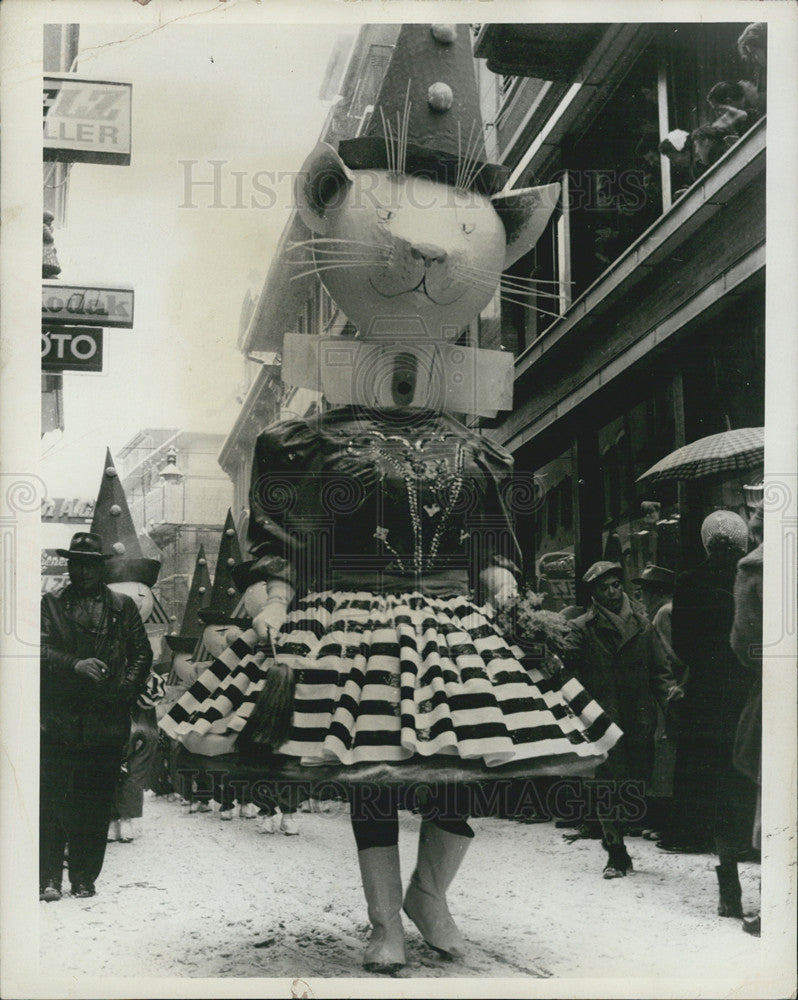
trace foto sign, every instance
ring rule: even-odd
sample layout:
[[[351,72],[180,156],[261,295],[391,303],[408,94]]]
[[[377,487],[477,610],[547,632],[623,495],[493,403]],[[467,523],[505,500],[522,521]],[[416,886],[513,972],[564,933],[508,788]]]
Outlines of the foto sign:
[[[102,372],[103,331],[93,328],[54,326],[42,327],[41,344],[42,370],[52,372],[68,371],[91,372]]]
[[[100,327],[133,328],[134,293],[132,288],[120,286],[88,286],[68,285],[55,281],[43,281],[42,286],[42,325],[63,324]]]
[[[44,160],[50,160],[129,165],[131,157],[131,84],[77,79],[73,77],[45,76],[43,83]]]

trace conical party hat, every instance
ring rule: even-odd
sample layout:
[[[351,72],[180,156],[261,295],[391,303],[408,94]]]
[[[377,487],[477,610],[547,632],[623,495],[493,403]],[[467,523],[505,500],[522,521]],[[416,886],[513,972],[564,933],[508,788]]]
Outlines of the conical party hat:
[[[105,573],[105,583],[138,582],[150,587],[155,585],[161,566],[160,560],[144,557],[124,492],[111,456],[110,449],[107,449],[104,469],[93,517],[91,530],[101,536],[106,551],[113,553],[114,558],[108,561]]]
[[[200,621],[207,625],[220,624],[239,624],[238,620],[232,618],[232,614],[239,600],[239,595],[233,581],[232,569],[243,560],[231,510],[228,510],[222,534],[213,582],[210,601],[207,606],[199,610],[198,615]]]
[[[469,26],[448,24],[404,24],[400,31],[370,120],[362,136],[340,142],[338,153],[349,168],[380,168],[402,173],[427,175],[461,188],[475,188],[492,195],[503,187],[509,174],[505,167],[487,162]]]
[[[174,652],[191,653],[196,645],[202,630],[202,626],[198,617],[199,611],[208,604],[211,594],[211,583],[204,546],[200,545],[195,564],[194,572],[185,607],[179,635],[166,635],[166,642]]]

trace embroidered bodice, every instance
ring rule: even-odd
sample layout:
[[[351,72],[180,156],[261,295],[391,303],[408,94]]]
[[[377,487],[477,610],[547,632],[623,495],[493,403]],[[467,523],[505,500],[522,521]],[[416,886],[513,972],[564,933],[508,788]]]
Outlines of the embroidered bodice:
[[[508,453],[447,415],[415,410],[368,411],[348,406],[308,420],[280,422],[263,433],[258,440],[252,475],[250,537],[253,552],[283,556],[292,569],[286,574],[299,589],[415,589],[434,578],[458,578],[473,586],[479,570],[489,564],[516,565],[519,553],[507,512],[512,461]]]

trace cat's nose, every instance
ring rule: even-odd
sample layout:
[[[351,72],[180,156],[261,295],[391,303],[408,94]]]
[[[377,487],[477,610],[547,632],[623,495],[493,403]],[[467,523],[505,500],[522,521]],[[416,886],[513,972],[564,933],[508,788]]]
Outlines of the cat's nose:
[[[442,262],[446,259],[447,253],[443,248],[432,244],[416,244],[411,247],[411,254],[413,258],[419,260],[423,259],[425,267],[429,267],[433,262]]]

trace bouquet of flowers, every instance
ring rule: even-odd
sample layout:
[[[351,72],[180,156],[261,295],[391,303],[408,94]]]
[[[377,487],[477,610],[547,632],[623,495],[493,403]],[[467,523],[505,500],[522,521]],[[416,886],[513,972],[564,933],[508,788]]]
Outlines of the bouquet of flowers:
[[[560,614],[542,608],[544,597],[529,588],[525,588],[504,605],[498,613],[496,619],[506,638],[517,645],[523,653],[522,660],[525,666],[538,668],[545,676],[551,676],[564,668],[563,660],[569,661],[578,647],[578,637],[576,628]]]

